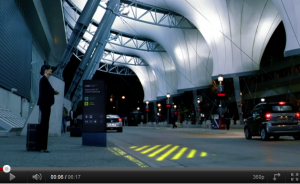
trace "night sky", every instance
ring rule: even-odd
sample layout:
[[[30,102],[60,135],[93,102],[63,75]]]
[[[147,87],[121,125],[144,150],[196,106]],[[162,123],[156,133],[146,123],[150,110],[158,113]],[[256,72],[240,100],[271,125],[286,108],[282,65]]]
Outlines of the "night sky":
[[[283,57],[283,55],[286,43],[286,35],[284,27],[283,22],[281,22],[276,29],[270,39],[264,51],[264,53],[261,60],[264,61],[270,60],[272,56],[273,57]]]

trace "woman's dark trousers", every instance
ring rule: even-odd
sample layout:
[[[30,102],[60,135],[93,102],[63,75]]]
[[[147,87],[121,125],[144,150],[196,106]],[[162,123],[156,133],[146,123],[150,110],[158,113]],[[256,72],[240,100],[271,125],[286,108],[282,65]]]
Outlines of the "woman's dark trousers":
[[[48,138],[49,127],[49,123],[51,111],[51,106],[41,106],[40,104],[39,108],[41,113],[41,118],[39,134],[39,142],[41,150],[47,150]]]

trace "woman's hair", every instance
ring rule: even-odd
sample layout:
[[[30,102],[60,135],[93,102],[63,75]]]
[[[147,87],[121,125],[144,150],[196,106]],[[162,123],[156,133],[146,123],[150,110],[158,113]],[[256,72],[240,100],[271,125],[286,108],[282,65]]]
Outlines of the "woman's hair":
[[[40,75],[44,75],[45,74],[45,70],[47,70],[51,68],[51,66],[46,64],[41,67]]]

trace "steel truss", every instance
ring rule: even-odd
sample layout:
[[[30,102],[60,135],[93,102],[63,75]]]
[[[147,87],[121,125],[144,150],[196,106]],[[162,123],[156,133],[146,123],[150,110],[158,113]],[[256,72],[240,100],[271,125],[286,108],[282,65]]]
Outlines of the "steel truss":
[[[146,61],[139,57],[133,55],[129,55],[121,52],[108,49],[105,49],[101,59],[102,62],[108,61],[114,63],[118,63],[123,65],[127,65],[144,66],[149,66]],[[90,41],[83,38],[80,43],[85,42],[83,48],[79,43],[78,47],[83,50],[87,50],[86,49]],[[80,54],[81,58],[85,55]],[[78,49],[76,52],[78,53]]]
[[[162,47],[156,42],[152,40],[138,36],[122,32],[117,30],[111,29],[110,33],[109,38],[106,42],[112,46],[110,47],[115,47],[112,45],[115,45],[128,48],[133,49],[150,52],[166,52],[163,47]],[[81,13],[79,9],[75,4],[68,0],[66,0],[70,7],[74,10],[76,14],[80,15],[80,13]],[[66,19],[65,20],[65,27],[69,27],[73,31],[73,27],[71,23]],[[94,36],[95,31],[90,29],[92,28],[88,27],[86,31],[90,34]],[[93,20],[92,23],[95,27],[98,27],[99,23]],[[73,17],[66,10],[64,13],[69,15],[72,19]],[[74,22],[78,21],[73,19]]]
[[[100,61],[99,68],[96,70],[103,72],[105,72],[113,74],[123,75],[134,76],[135,74],[131,69],[125,66],[120,66],[114,65],[114,63],[118,63],[113,60],[105,59],[106,60],[101,59]],[[76,51],[72,54],[76,57],[81,61],[84,55],[80,50],[76,49]],[[110,55],[113,53],[105,52],[102,57]],[[111,62],[112,64],[107,63],[107,61]]]
[[[120,7],[119,12],[115,12],[117,15],[123,17],[131,19],[137,21],[141,22],[155,25],[160,26],[172,28],[189,29],[197,29],[188,19],[181,15],[173,11],[157,7],[144,3],[133,0],[121,0],[121,4]],[[98,5],[102,7],[102,8],[106,8],[100,4]]]
[[[117,65],[112,65],[105,63],[100,63],[99,68],[96,70],[109,73],[111,73],[120,75],[135,76],[135,73],[130,69],[126,67],[116,66]]]
[[[102,57],[101,61],[108,61],[114,63],[118,63],[123,65],[127,65],[144,66],[149,66],[146,61],[145,61],[139,57],[137,57],[132,55],[128,55],[124,53],[118,52],[113,50],[105,49],[104,53]]]
[[[128,48],[144,51],[153,52],[166,52],[163,47],[159,46],[161,45],[151,40],[133,35],[116,30],[111,29],[110,34],[108,41],[108,45],[109,44],[113,47],[112,45],[115,45]]]

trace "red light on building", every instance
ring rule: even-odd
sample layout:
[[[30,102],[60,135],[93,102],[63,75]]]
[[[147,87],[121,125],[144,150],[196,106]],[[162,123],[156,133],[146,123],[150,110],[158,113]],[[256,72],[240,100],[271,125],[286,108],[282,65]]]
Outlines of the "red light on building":
[[[218,93],[217,96],[220,97],[225,97],[227,95],[224,93]]]
[[[174,114],[177,115],[178,114],[175,110]]]
[[[146,112],[149,112],[149,109],[146,109]]]
[[[171,108],[171,104],[166,104],[166,108]]]
[[[199,113],[201,110],[199,107],[198,109]]]

